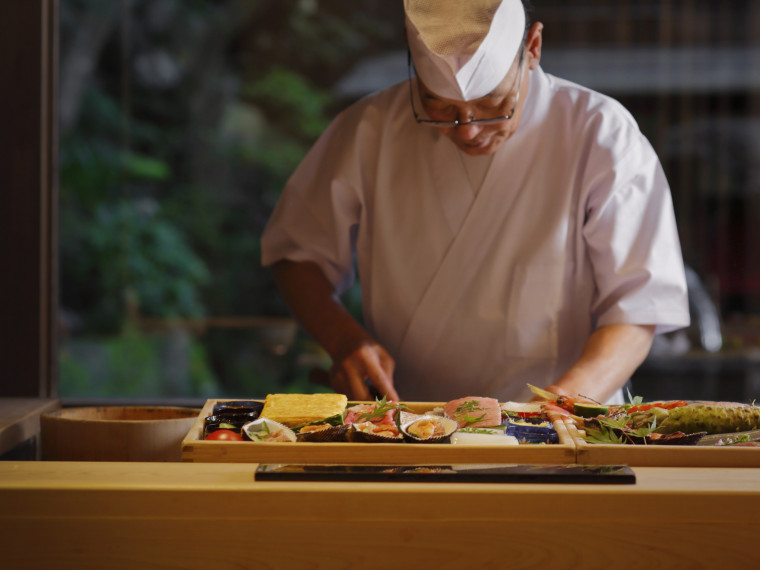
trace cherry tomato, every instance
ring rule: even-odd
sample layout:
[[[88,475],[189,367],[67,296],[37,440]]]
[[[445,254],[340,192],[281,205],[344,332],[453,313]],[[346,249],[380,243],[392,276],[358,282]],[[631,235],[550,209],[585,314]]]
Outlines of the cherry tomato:
[[[219,429],[208,434],[205,439],[207,440],[224,441],[243,441],[243,437],[237,432],[232,430],[226,429]]]

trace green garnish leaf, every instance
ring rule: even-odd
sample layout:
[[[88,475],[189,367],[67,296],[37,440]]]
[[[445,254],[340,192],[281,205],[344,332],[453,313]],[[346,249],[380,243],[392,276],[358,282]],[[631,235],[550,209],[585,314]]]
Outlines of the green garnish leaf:
[[[453,415],[453,419],[460,422],[464,422],[468,424],[483,420],[487,416],[487,412],[477,416],[470,415],[471,412],[484,411],[484,408],[479,406],[477,400],[471,400],[464,402],[457,407]]]
[[[630,391],[630,389],[626,388],[628,399],[630,403],[631,406],[637,406],[642,404],[643,402],[643,398],[644,397],[640,396],[633,397]]]
[[[474,423],[483,420],[486,416],[485,412],[483,415],[472,417],[474,416],[467,415],[463,418],[460,418],[459,421],[463,421],[469,424],[470,423]]]
[[[479,406],[477,400],[472,400],[470,401],[466,401],[459,405],[456,409],[456,413],[463,412],[476,411],[483,410],[483,408]]]
[[[389,410],[400,410],[408,408],[404,403],[397,403],[387,402],[387,397],[383,396],[381,400],[375,399],[375,407],[372,412],[368,412],[360,414],[357,419],[361,421],[371,421],[374,419],[379,419],[386,415]]]
[[[586,426],[584,440],[590,443],[603,444],[620,444],[625,443],[624,439],[613,430],[603,425],[600,425],[599,429],[591,427],[587,427]]]
[[[496,426],[485,428],[479,428],[463,427],[458,429],[458,432],[465,433],[475,433],[492,435],[497,434],[497,435],[506,431],[506,426]]]

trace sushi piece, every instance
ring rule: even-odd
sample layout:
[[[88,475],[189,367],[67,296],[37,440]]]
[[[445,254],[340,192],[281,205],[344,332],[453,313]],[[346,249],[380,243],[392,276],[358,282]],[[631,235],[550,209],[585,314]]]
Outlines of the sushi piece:
[[[351,424],[369,422],[386,425],[398,425],[398,414],[405,408],[404,404],[387,401],[384,396],[381,400],[377,400],[373,403],[363,404],[357,404],[346,409],[344,423]]]
[[[482,427],[497,426],[502,423],[501,409],[498,401],[494,398],[478,397],[467,397],[447,402],[444,406],[444,411],[446,416],[456,421],[460,428],[465,427]]]

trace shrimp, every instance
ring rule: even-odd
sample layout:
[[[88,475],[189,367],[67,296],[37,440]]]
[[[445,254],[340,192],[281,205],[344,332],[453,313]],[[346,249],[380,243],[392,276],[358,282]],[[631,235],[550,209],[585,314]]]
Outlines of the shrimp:
[[[588,398],[563,395],[558,395],[541,388],[528,384],[529,387],[534,394],[545,400],[540,402],[542,409],[549,419],[553,421],[564,418],[575,419],[574,406],[577,403],[590,404],[599,404]]]

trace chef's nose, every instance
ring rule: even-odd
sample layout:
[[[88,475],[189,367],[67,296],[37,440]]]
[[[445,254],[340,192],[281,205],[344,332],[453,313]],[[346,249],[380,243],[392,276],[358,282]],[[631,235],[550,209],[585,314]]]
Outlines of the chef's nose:
[[[478,134],[481,128],[481,124],[463,121],[463,123],[456,126],[458,134],[462,139],[467,140],[475,138]],[[472,117],[466,120],[471,121]]]

